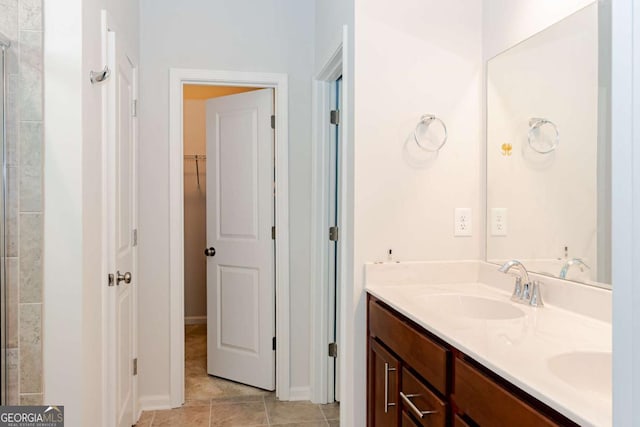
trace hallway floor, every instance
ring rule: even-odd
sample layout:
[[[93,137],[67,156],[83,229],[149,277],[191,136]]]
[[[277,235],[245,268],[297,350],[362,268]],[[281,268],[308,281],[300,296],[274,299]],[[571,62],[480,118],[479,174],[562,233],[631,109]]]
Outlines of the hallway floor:
[[[185,391],[186,401],[183,407],[170,410],[148,411],[143,413],[136,427],[174,427],[261,426],[316,427],[339,426],[339,404],[319,405],[308,402],[281,402],[275,399],[275,393],[209,376],[206,372],[206,325],[190,325],[185,328],[186,343],[185,348]]]

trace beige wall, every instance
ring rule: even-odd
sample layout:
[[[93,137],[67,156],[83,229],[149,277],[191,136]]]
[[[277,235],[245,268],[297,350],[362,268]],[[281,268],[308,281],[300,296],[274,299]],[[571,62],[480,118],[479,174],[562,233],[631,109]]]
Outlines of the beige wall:
[[[189,323],[194,320],[206,318],[206,258],[203,253],[206,244],[206,161],[198,161],[200,184],[199,189],[197,183],[196,164],[194,160],[184,159],[184,250],[185,322]],[[185,99],[183,103],[184,155],[202,155],[206,153],[206,138],[205,107],[206,99]]]

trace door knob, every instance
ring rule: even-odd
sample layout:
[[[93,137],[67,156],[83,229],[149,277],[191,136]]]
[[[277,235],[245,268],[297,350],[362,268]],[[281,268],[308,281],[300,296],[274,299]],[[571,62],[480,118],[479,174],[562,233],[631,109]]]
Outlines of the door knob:
[[[123,274],[120,273],[120,271],[117,271],[117,276],[116,274],[117,281],[117,285],[120,285],[120,282],[124,281],[126,285],[127,284],[130,284],[132,280],[132,276],[130,272],[127,272]]]
[[[216,252],[215,248],[211,247],[205,249],[204,254],[209,257],[211,257],[215,256]]]

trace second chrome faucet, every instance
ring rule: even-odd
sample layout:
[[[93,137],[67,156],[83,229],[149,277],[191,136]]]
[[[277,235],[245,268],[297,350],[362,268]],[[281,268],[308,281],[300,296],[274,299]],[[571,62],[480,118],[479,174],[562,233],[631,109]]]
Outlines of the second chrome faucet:
[[[521,262],[517,260],[511,260],[504,263],[498,270],[503,273],[508,273],[513,268],[517,268],[519,274],[516,278],[514,289],[511,299],[516,302],[528,304],[535,307],[539,307],[544,306],[540,292],[540,285],[538,281],[531,282],[527,270]]]

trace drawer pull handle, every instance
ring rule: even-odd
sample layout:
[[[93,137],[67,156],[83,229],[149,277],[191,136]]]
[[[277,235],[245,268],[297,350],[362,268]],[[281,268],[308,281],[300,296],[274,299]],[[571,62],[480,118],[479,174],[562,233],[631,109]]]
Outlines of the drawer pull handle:
[[[400,395],[403,400],[409,407],[413,411],[416,416],[422,419],[426,415],[430,415],[439,412],[434,410],[427,411],[423,411],[416,407],[414,403],[410,399],[418,396],[419,398],[420,394],[407,394],[407,395],[400,391]]]
[[[389,373],[392,372],[396,371],[396,368],[390,367],[388,363],[384,363],[385,368],[385,372],[384,401],[384,412],[388,414],[388,409],[390,406],[394,406],[397,404],[395,403],[391,403],[388,401],[389,389],[388,391],[389,385]]]

